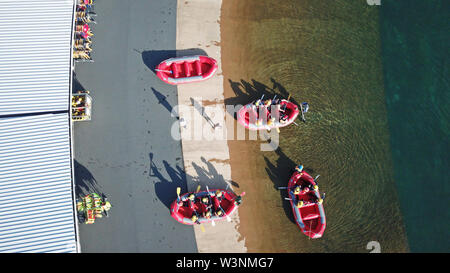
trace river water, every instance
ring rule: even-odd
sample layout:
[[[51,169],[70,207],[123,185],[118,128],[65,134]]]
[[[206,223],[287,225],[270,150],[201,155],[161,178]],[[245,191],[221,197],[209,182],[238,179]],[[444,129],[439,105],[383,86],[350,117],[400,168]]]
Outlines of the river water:
[[[242,235],[247,238],[246,243],[250,252],[369,252],[372,240],[381,246],[381,252],[434,251],[448,250],[448,209],[435,209],[448,203],[448,136],[449,132],[448,91],[448,40],[443,31],[445,17],[449,18],[447,5],[442,1],[382,1],[381,7],[368,5],[366,1],[268,0],[231,1],[223,2],[221,23],[223,64],[226,104],[244,103],[262,95],[289,97],[297,103],[305,101],[310,105],[306,123],[299,122],[282,130],[278,149],[273,152],[260,152],[256,141],[229,141],[233,179],[250,195],[247,202],[240,209]],[[286,185],[292,168],[300,162],[313,175],[320,174],[319,183],[321,192],[326,192],[325,209],[328,226],[322,239],[310,240],[300,232],[291,219],[291,213],[277,187]],[[264,213],[258,213],[254,206],[264,206]],[[410,2],[424,2],[414,7]],[[430,14],[441,14],[430,20]],[[232,158],[246,159],[250,164]],[[444,216],[447,224],[441,226]]]

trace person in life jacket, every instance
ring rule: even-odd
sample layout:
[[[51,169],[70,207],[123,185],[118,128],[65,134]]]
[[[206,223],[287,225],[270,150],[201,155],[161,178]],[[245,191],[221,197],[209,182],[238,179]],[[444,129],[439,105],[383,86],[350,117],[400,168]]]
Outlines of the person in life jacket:
[[[294,194],[296,195],[300,194],[301,190],[301,187],[297,185],[294,189]]]
[[[302,103],[303,113],[307,113],[309,109],[309,104],[306,102],[304,102]]]
[[[220,209],[216,211],[215,214],[216,216],[221,217],[224,215],[222,210]]]
[[[283,112],[280,112],[280,123],[284,124],[285,123],[288,121],[288,115]]]
[[[295,167],[295,170],[300,173],[304,172],[303,171],[303,167],[304,169],[303,165],[299,165]]]
[[[103,203],[102,208],[104,211],[109,211],[112,206],[111,205],[109,201],[107,201]]]
[[[208,210],[203,213],[203,217],[207,218],[205,219],[210,219],[212,215],[211,212],[211,210]]]
[[[308,193],[310,190],[311,189],[307,186],[306,186],[302,189],[301,193],[304,194]]]
[[[191,193],[188,197],[189,200],[193,202],[195,199],[195,194]]]
[[[242,196],[237,196],[235,199],[235,203],[237,206],[241,205],[242,201]]]
[[[204,196],[201,200],[201,203],[204,205],[206,210],[207,210],[211,209],[212,206],[212,202],[210,202],[210,198],[209,198],[205,196],[205,198]]]
[[[194,223],[200,224],[199,223],[197,215],[194,214],[191,218],[191,221]]]
[[[301,208],[304,204],[304,203],[302,200],[298,200],[298,201],[296,205],[297,208]]]
[[[220,204],[224,197],[223,192],[220,190],[216,190],[215,195],[214,197],[216,198],[219,204],[219,206],[220,208]]]

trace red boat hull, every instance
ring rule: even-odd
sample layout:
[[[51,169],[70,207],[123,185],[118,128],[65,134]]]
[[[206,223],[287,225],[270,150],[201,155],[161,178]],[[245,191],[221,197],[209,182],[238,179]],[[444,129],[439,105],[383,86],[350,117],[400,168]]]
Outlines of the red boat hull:
[[[300,112],[299,108],[293,103],[286,100],[281,100],[280,105],[280,109],[284,110],[284,114],[286,114],[287,118],[285,122],[281,121],[279,117],[281,112],[274,114],[275,120],[272,124],[267,124],[270,119],[271,115],[266,107],[258,108],[253,104],[255,103],[250,103],[244,106],[238,111],[237,116],[238,122],[246,128],[250,130],[271,130],[269,129],[284,127],[289,125],[296,119]],[[261,120],[261,124],[257,124],[258,119]]]
[[[202,213],[206,211],[206,206],[200,202],[191,203],[187,198],[192,193],[187,193],[180,195],[180,199],[177,199],[171,204],[170,209],[171,215],[174,219],[183,224],[190,225],[197,224],[191,220],[195,209],[200,217],[199,216],[198,220],[201,224],[216,221],[222,220],[231,215],[237,210],[238,206],[234,200],[237,196],[231,191],[221,190],[223,194],[223,198],[220,202],[216,197],[215,199],[215,194],[216,190],[210,190],[209,192],[205,191],[194,193],[196,197],[200,199],[203,197],[212,196],[212,200],[213,210],[215,211],[219,209],[219,204],[221,208],[222,207],[225,213],[224,215],[220,217],[215,215],[209,218],[201,217]]]
[[[169,84],[175,85],[179,84],[197,82],[206,80],[210,78],[214,75],[218,68],[217,61],[211,57],[203,56],[197,55],[199,56],[190,56],[180,57],[168,59],[160,63],[156,68],[157,73],[156,74],[160,79]]]
[[[301,174],[295,170],[289,181],[287,190],[290,198],[290,201],[296,223],[305,235],[311,238],[321,238],[326,228],[326,219],[324,211],[323,204],[316,202],[320,197],[320,192],[317,190],[311,190],[307,193],[294,194],[294,189],[297,185],[301,186],[305,186],[309,184],[316,185],[313,178],[309,174],[304,171]],[[298,200],[302,200],[305,204],[299,208],[296,205]]]

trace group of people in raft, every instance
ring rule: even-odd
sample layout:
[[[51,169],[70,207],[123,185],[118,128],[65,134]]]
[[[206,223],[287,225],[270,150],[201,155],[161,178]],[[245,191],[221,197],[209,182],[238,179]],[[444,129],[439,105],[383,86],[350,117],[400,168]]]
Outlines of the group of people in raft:
[[[220,205],[223,199],[225,198],[223,190],[216,190],[215,193],[211,193],[206,196],[198,197],[193,193],[186,196],[181,197],[178,203],[179,207],[180,206],[186,205],[192,209],[192,214],[191,219],[193,223],[200,224],[199,219],[201,217],[206,219],[210,219],[213,215],[221,218],[226,216],[225,210]],[[239,195],[235,200],[237,204],[241,204],[241,199]],[[196,207],[202,212],[200,213],[197,212]]]
[[[295,201],[295,205],[298,209],[302,207],[313,202],[320,204],[324,203],[323,202],[323,198],[316,196],[314,192],[319,190],[318,185],[313,179],[306,181],[301,179],[301,177],[304,173],[303,172],[303,165],[298,165],[300,166],[295,167],[295,171],[299,173],[299,177],[295,185],[291,190],[297,198]]]
[[[263,117],[261,117],[261,113],[262,115],[266,114],[267,120],[267,125],[271,126],[275,123],[278,112],[279,114],[279,120],[282,125],[288,122],[289,116],[286,110],[286,104],[283,110],[281,104],[282,99],[268,99],[263,101],[262,99],[258,99],[253,103],[253,107],[254,107],[258,115],[255,125],[259,126],[263,124]],[[302,103],[303,109],[303,113],[308,112],[309,106],[307,102]],[[271,112],[273,109],[275,112],[273,115]],[[274,110],[271,106],[275,106]]]

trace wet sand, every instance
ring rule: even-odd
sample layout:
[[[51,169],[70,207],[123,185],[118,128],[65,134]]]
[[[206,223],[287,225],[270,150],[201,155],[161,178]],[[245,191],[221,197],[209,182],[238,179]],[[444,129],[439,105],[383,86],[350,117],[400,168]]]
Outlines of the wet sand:
[[[296,124],[282,129],[279,148],[274,152],[260,152],[261,141],[228,140],[232,175],[236,189],[247,193],[239,210],[240,222],[239,232],[244,239],[247,252],[370,252],[366,247],[370,241],[380,242],[382,252],[409,252],[394,182],[385,102],[380,49],[378,14],[377,8],[366,5],[364,1],[284,1],[275,5],[269,0],[251,0],[245,1],[229,0],[223,2],[221,14],[221,49],[225,105],[245,104],[265,94],[265,98],[276,96],[286,98],[291,94],[291,100],[298,104],[306,100],[310,105],[310,110],[306,115],[307,122],[303,123],[298,119]],[[293,167],[301,162],[312,175],[320,174],[319,183],[321,192],[328,193],[324,205],[327,218],[327,227],[323,239],[309,240],[295,225],[289,203],[283,200],[285,193],[276,189],[286,185]]]

